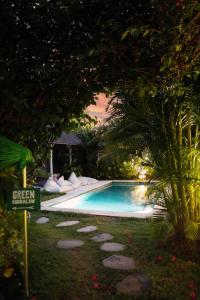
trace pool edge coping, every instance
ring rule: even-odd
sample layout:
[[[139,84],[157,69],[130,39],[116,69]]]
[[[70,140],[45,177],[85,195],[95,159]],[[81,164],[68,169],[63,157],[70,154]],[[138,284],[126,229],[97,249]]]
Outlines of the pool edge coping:
[[[116,182],[129,183],[136,183],[140,184],[145,183],[149,183],[149,181],[144,181],[124,180],[106,180],[102,181],[99,181],[96,183],[89,185],[80,187],[74,191],[70,192],[65,195],[48,200],[45,201],[41,203],[41,210],[43,211],[60,212],[67,212],[83,214],[94,215],[102,216],[115,217],[125,217],[146,218],[151,218],[156,210],[156,209],[152,208],[149,212],[148,209],[148,204],[147,207],[147,211],[144,210],[135,212],[113,212],[109,211],[93,210],[78,209],[68,208],[53,207],[53,206],[72,199],[88,192],[98,190],[111,185]]]

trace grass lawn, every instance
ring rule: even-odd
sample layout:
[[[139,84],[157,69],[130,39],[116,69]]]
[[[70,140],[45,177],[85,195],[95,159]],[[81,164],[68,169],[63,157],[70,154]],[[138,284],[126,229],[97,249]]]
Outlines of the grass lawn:
[[[45,191],[42,191],[41,194],[41,201],[46,201],[63,195],[66,193],[53,193]]]
[[[91,300],[111,299],[122,300],[126,299],[165,300],[175,300],[200,299],[200,265],[190,260],[185,260],[176,253],[170,253],[166,249],[158,247],[154,232],[155,226],[160,226],[152,220],[142,220],[123,218],[99,217],[66,213],[48,212],[35,212],[31,214],[29,241],[30,273],[30,286],[32,299],[37,300]],[[115,236],[112,242],[120,242],[127,245],[127,249],[116,254],[129,256],[135,259],[137,268],[136,271],[142,272],[148,276],[152,283],[151,294],[136,298],[132,296],[120,294],[116,293],[115,286],[118,282],[133,272],[116,270],[104,267],[102,264],[103,259],[117,253],[100,251],[100,244],[89,239],[97,233],[77,233],[76,229],[88,225],[96,225],[98,228],[98,233],[108,232]],[[56,248],[56,242],[60,239],[80,239],[86,242],[82,247],[71,250],[60,249]],[[56,224],[66,220],[79,220],[81,223],[70,227],[56,228]],[[51,220],[46,224],[41,225],[34,222],[39,216],[47,216]],[[100,289],[95,289],[91,276],[95,274],[99,277]],[[190,295],[193,289],[196,293],[197,297],[192,299]],[[176,254],[176,260],[172,262],[172,256]],[[194,289],[191,285],[195,285]]]

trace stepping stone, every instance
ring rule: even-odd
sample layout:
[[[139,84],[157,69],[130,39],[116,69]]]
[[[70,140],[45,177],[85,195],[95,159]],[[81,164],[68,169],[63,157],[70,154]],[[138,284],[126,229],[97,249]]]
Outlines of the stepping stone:
[[[62,222],[56,225],[56,227],[65,227],[75,225],[81,222],[79,221],[65,221],[63,222]]]
[[[112,269],[129,270],[135,269],[135,262],[132,258],[120,255],[113,255],[103,260],[103,265],[106,267],[112,268]]]
[[[78,232],[82,232],[87,233],[92,232],[97,230],[97,227],[95,226],[88,226],[81,228],[76,231]]]
[[[115,237],[108,233],[101,233],[103,234],[99,234],[91,238],[91,240],[98,242],[104,242],[110,240],[111,240]]]
[[[45,217],[41,217],[37,219],[36,222],[38,224],[44,224],[48,222],[49,222],[49,218]]]
[[[78,248],[76,247],[81,247],[84,243],[83,241],[79,240],[59,240],[56,245],[57,247],[58,248],[69,249]]]
[[[126,294],[134,295],[136,296],[147,293],[150,291],[150,282],[149,278],[145,275],[141,273],[137,273],[130,275],[125,278],[120,282],[116,285],[116,288],[119,293]]]
[[[126,247],[127,246],[120,243],[116,243],[108,242],[107,243],[103,243],[101,247],[100,248],[101,250],[106,251],[123,251]]]

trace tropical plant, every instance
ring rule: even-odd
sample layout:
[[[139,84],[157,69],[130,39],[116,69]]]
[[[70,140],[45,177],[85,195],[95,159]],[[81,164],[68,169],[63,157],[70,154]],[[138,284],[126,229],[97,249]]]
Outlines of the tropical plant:
[[[192,102],[192,91],[178,97],[174,89],[176,90],[176,86],[170,88],[168,93],[161,91],[154,97],[134,97],[120,92],[116,93],[116,97],[112,102],[113,108],[109,126],[107,132],[107,144],[109,140],[110,147],[107,150],[115,149],[121,155],[126,156],[136,151],[142,155],[144,149],[148,149],[151,154],[151,161],[148,162],[156,171],[155,176],[162,181],[162,190],[168,212],[168,216],[176,234],[180,237],[192,237],[197,238],[199,234],[200,210],[200,192],[199,177],[200,160],[199,115],[199,106]],[[148,164],[147,159],[144,164]]]
[[[20,187],[20,182],[22,178],[21,174],[21,170],[29,163],[33,161],[33,159],[31,151],[21,145],[17,144],[1,135],[0,137],[0,286],[2,281],[6,278],[10,278],[15,281],[16,280],[21,280],[21,278],[14,278],[17,272],[21,270],[22,264],[22,216],[19,212],[11,211],[7,211],[7,203],[9,194],[12,190]],[[13,292],[14,294],[19,287],[17,286]],[[12,295],[11,298],[16,297]],[[4,287],[1,289],[4,290]]]

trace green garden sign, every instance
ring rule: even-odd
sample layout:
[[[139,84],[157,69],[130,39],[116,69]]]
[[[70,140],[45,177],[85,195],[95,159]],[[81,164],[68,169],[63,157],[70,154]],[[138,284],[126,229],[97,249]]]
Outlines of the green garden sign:
[[[10,210],[30,210],[28,211],[36,210],[40,210],[40,189],[27,189],[23,188],[25,189],[19,189],[11,191],[7,203],[7,209]]]

